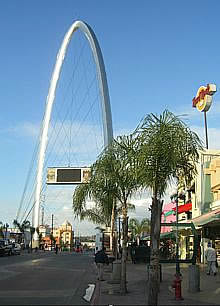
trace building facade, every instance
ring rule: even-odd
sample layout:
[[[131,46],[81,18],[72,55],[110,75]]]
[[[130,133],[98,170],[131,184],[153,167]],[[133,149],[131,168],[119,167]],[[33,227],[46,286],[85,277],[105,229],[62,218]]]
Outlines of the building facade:
[[[218,261],[220,261],[220,150],[205,150],[199,153],[200,155],[199,162],[197,168],[198,173],[195,179],[195,189],[193,194],[192,207],[192,212],[193,222],[196,227],[200,240],[201,258],[201,262],[205,262],[204,254],[207,247],[208,242],[211,241],[217,252],[218,257]]]
[[[178,194],[183,196],[178,196],[178,223],[188,223],[193,222],[197,232],[199,241],[198,252],[198,262],[205,263],[205,251],[210,240],[217,251],[218,261],[220,261],[220,150],[205,150],[199,152],[199,160],[197,166],[197,174],[192,182],[190,188],[181,188],[178,190]],[[178,235],[179,253],[179,257],[182,259],[187,259],[192,256],[194,241],[194,234],[190,228],[181,228],[180,226]],[[162,215],[161,222],[176,222],[176,204],[169,203],[169,204],[164,205]],[[165,232],[172,231],[175,229],[169,227],[161,227],[162,237]]]
[[[55,238],[56,243],[60,248],[66,250],[64,249],[72,250],[74,243],[74,234],[71,223],[67,221],[65,221],[62,225],[56,228],[54,228],[52,233],[54,238]]]

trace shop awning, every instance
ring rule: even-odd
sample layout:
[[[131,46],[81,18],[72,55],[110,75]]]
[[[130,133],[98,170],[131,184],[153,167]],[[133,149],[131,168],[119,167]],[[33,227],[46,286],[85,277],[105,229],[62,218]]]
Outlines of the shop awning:
[[[187,203],[183,205],[178,206],[178,214],[186,212],[191,210],[192,208],[192,203],[190,202],[191,203]],[[176,211],[176,207],[174,207],[173,210]]]
[[[165,232],[160,234],[160,239],[167,238],[174,239],[176,236],[174,232]]]
[[[194,224],[196,226],[202,226],[211,222],[218,220],[220,220],[220,209],[215,209],[217,210],[214,210],[208,213],[202,215],[191,220]]]
[[[160,239],[167,238],[173,239],[172,238],[174,239],[176,236],[174,232],[169,231],[169,232],[160,233]],[[144,241],[149,240],[150,240],[150,235],[144,237],[142,237],[141,240],[146,240]]]

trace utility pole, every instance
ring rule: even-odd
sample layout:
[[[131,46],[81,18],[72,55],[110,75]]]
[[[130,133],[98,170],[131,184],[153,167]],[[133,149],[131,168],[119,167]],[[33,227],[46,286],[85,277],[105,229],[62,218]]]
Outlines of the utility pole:
[[[52,240],[53,236],[53,220],[54,216],[52,213],[52,217],[51,230],[51,252],[52,250],[53,238]]]

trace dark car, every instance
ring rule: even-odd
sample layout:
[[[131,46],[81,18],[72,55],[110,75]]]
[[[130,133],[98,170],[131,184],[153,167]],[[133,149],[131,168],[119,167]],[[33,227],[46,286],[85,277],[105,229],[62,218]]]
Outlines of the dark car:
[[[0,247],[5,251],[1,251],[5,253],[2,255],[10,255],[8,256],[12,255],[12,248],[13,248],[11,243],[10,243],[8,239],[0,239]]]
[[[5,249],[1,244],[0,246],[0,256],[4,256],[5,254]]]
[[[12,254],[15,255],[20,255],[21,251],[21,245],[17,243],[12,243]]]

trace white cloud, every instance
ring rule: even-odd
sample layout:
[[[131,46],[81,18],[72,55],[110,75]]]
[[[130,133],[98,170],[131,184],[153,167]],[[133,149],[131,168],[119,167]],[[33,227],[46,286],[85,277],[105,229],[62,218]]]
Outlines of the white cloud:
[[[8,133],[24,137],[31,137],[35,139],[38,137],[40,128],[40,124],[38,123],[35,124],[27,121],[28,122],[22,122],[2,130],[1,129],[1,133]]]
[[[65,205],[65,207],[64,205],[62,209],[65,210],[71,210],[72,208]]]
[[[208,138],[209,148],[212,149],[220,149],[220,128],[210,128],[212,127],[208,128]],[[205,131],[204,127],[196,126],[192,126],[191,129],[196,132],[203,141],[205,147]]]
[[[195,119],[193,118],[201,119],[199,118],[203,117],[203,113],[198,111],[197,109],[192,107],[192,105],[190,105],[187,103],[183,105],[185,106],[183,107],[178,107],[177,111],[174,113],[181,116],[181,115],[183,116],[182,120],[189,119]],[[220,113],[220,101],[214,101],[211,106],[210,109],[207,114],[208,114],[208,117],[211,118],[218,117]],[[189,106],[186,106],[187,105]]]

